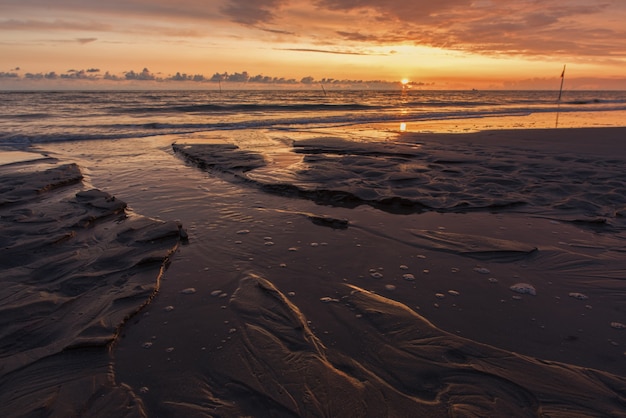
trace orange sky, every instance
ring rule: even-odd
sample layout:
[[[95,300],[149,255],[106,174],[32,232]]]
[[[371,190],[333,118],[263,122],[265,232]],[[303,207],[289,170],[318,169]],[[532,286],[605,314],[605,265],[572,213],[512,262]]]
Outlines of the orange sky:
[[[310,76],[316,79],[399,81],[406,77],[422,88],[543,88],[556,89],[563,64],[567,64],[567,89],[626,89],[626,0],[583,1],[573,0],[238,0],[0,0],[0,88],[69,84],[123,86],[139,82],[165,84],[177,73],[210,77],[217,73],[243,73],[298,80]],[[145,68],[149,69],[147,80],[133,80]]]

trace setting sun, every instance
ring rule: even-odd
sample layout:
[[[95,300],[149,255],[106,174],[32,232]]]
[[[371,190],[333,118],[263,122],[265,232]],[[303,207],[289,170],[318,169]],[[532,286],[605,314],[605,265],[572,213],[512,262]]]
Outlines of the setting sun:
[[[409,82],[410,81],[406,78],[404,78],[401,80],[401,84],[406,86]]]

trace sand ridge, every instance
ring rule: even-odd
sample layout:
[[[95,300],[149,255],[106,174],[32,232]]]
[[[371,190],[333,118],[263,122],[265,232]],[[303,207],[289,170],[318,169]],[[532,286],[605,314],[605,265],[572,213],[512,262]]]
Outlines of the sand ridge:
[[[59,164],[49,161],[43,163],[24,162],[0,167],[0,225],[2,229],[0,264],[2,271],[0,297],[0,338],[3,343],[0,350],[0,410],[3,416],[31,416],[36,413],[70,416],[98,414],[137,416],[142,414],[141,402],[128,387],[117,385],[113,379],[109,347],[116,337],[122,324],[152,298],[157,289],[164,265],[180,240],[180,225],[174,222],[162,222],[126,212],[126,203],[102,191],[83,189],[81,170],[76,164]]]
[[[626,154],[606,151],[612,146],[618,151],[624,147],[624,130],[620,128],[605,128],[602,142],[584,141],[590,131],[585,129],[568,129],[558,132],[566,137],[563,141],[550,141],[551,131],[489,131],[464,135],[420,134],[403,134],[397,141],[375,142],[357,142],[331,136],[320,136],[293,141],[292,152],[304,156],[298,161],[287,165],[254,149],[228,149],[227,164],[223,160],[224,144],[178,143],[173,145],[174,150],[199,166],[229,173],[268,192],[310,199],[318,203],[354,207],[364,203],[395,214],[431,210],[446,212],[461,212],[491,210],[517,210],[558,217],[564,220],[621,225],[626,210],[625,185],[622,173]],[[573,152],[562,152],[565,141]]]

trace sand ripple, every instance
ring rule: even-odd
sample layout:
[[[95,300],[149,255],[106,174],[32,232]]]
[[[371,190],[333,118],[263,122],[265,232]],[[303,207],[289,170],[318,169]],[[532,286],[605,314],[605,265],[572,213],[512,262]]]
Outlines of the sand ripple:
[[[425,230],[413,230],[411,231],[415,238],[412,243],[422,248],[432,249],[467,256],[478,259],[482,259],[496,261],[511,261],[525,258],[537,251],[537,248],[526,244],[510,240],[498,239],[480,235],[461,234],[441,231]]]
[[[189,389],[184,396],[194,402],[187,404],[176,401],[174,410],[179,414],[191,413],[199,404],[205,413],[218,416],[404,416],[408,410],[416,416],[624,416],[626,380],[609,374],[564,364],[541,361],[498,349],[443,332],[406,306],[348,284],[336,303],[321,305],[332,312],[338,326],[350,331],[351,342],[360,350],[359,361],[323,344],[309,325],[305,315],[269,281],[251,273],[242,279],[228,306],[236,314],[238,325],[228,350],[222,351],[211,369],[211,376],[200,377],[196,389]],[[361,321],[358,327],[352,326],[355,316]]]

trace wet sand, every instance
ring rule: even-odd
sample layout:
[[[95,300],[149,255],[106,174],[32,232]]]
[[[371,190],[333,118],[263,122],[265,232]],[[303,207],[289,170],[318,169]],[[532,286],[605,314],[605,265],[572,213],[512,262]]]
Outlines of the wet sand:
[[[82,412],[138,416],[626,416],[625,243],[626,129],[491,130],[461,135],[407,133],[367,140],[340,132],[240,132],[109,142],[71,143],[40,146],[50,159],[2,166],[3,254],[3,290],[2,414],[21,417],[33,412],[78,415]],[[190,239],[179,247],[181,223]]]
[[[2,268],[0,299],[1,361],[0,374],[0,400],[2,416],[95,416],[99,414],[117,416],[124,410],[139,415],[143,407],[130,388],[115,382],[110,346],[126,320],[148,303],[157,290],[164,265],[180,240],[180,229],[178,223],[158,221],[127,213],[125,202],[97,189],[86,189],[82,183],[83,175],[76,163],[63,164],[53,159],[30,160],[20,153],[9,164],[0,166],[2,249],[0,260]]]

